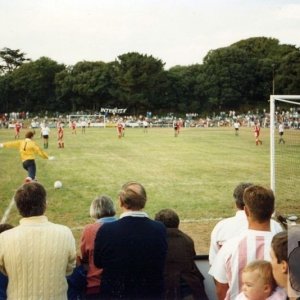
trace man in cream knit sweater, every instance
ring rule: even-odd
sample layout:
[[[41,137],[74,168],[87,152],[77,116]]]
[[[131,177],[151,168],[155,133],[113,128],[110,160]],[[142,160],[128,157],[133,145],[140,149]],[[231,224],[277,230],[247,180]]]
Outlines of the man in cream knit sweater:
[[[44,188],[41,184],[35,182],[31,182],[20,187],[16,192],[14,197],[17,208],[22,218],[19,226],[5,232],[0,235],[0,270],[9,277],[9,281],[7,292],[8,299],[20,300],[50,299],[56,300],[67,299],[67,286],[66,275],[71,274],[75,265],[76,251],[75,240],[71,231],[68,227],[49,222],[47,218],[44,214],[46,209],[46,192]]]

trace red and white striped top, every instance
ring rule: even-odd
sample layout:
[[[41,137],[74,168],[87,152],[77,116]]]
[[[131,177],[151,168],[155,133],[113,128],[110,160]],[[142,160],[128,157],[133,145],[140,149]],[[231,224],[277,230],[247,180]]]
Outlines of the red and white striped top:
[[[225,243],[218,253],[208,273],[213,276],[217,281],[224,284],[228,283],[229,287],[225,300],[233,300],[241,291],[242,284],[241,277],[242,271],[247,264],[254,260],[261,259],[270,261],[270,255],[271,241],[274,233],[267,231],[260,231],[248,229],[237,236],[225,242]]]

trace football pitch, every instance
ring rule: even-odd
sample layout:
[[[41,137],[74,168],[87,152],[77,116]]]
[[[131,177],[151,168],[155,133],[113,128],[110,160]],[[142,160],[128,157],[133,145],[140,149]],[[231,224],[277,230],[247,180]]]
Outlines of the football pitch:
[[[90,203],[98,195],[105,194],[111,196],[115,201],[118,213],[120,213],[117,198],[120,188],[126,181],[138,181],[145,186],[148,196],[145,210],[151,218],[162,208],[172,208],[179,214],[182,228],[194,238],[198,252],[207,252],[210,230],[219,219],[234,215],[234,208],[232,194],[234,188],[240,182],[245,181],[270,187],[270,170],[269,129],[262,129],[261,137],[263,141],[263,146],[256,146],[252,129],[244,127],[240,129],[239,136],[235,136],[234,128],[183,128],[176,139],[172,128],[150,128],[146,134],[142,128],[126,128],[124,138],[118,140],[115,128],[87,128],[85,134],[81,134],[81,129],[77,127],[77,135],[71,134],[71,129],[65,128],[65,149],[57,149],[56,129],[52,129],[50,134],[48,154],[56,157],[53,161],[36,158],[38,181],[44,185],[47,191],[48,206],[46,214],[51,221],[67,225],[72,229],[77,240],[84,225],[93,221],[89,216]],[[279,153],[280,171],[276,183],[276,209],[284,215],[293,214],[300,216],[299,198],[300,192],[300,130],[295,130],[290,134],[286,131],[286,144],[281,144]],[[21,185],[27,173],[22,168],[19,152],[14,149],[0,149],[0,170],[1,174],[0,187],[0,216],[3,217],[8,208],[15,190]],[[6,222],[17,225],[20,218],[14,205],[7,215]],[[14,139],[14,130],[0,129],[0,143]],[[63,183],[62,189],[54,189],[53,184],[57,179]],[[43,143],[38,130],[34,140],[42,147]],[[26,130],[22,130],[21,137],[23,138]]]

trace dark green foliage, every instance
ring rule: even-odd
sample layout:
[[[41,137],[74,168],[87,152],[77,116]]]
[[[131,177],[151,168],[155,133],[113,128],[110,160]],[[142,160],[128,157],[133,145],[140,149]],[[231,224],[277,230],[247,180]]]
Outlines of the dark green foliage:
[[[233,44],[227,47],[209,51],[202,63],[189,66],[176,66],[168,70],[164,70],[164,63],[160,60],[151,56],[132,52],[121,55],[113,62],[105,63],[100,61],[94,62],[83,61],[68,67],[59,64],[49,58],[43,57],[33,62],[25,58],[25,54],[17,50],[5,48],[0,51],[0,112],[28,110],[37,112],[43,110],[64,112],[80,110],[99,111],[101,107],[120,108],[127,108],[127,112],[131,114],[144,114],[148,111],[158,114],[165,114],[171,112],[182,115],[186,113],[200,113],[231,110],[242,111],[255,108],[266,108],[268,99],[273,90],[273,78],[275,94],[300,94],[300,49],[292,45],[280,44],[276,38],[254,37]]]

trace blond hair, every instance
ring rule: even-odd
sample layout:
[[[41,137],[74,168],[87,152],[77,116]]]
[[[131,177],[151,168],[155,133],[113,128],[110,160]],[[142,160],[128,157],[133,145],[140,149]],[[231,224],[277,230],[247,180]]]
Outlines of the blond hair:
[[[243,269],[243,273],[249,272],[258,271],[260,279],[262,279],[264,283],[270,285],[271,289],[271,291],[274,291],[276,289],[277,285],[275,280],[273,276],[272,270],[272,266],[270,262],[263,260],[255,260],[250,263]]]

